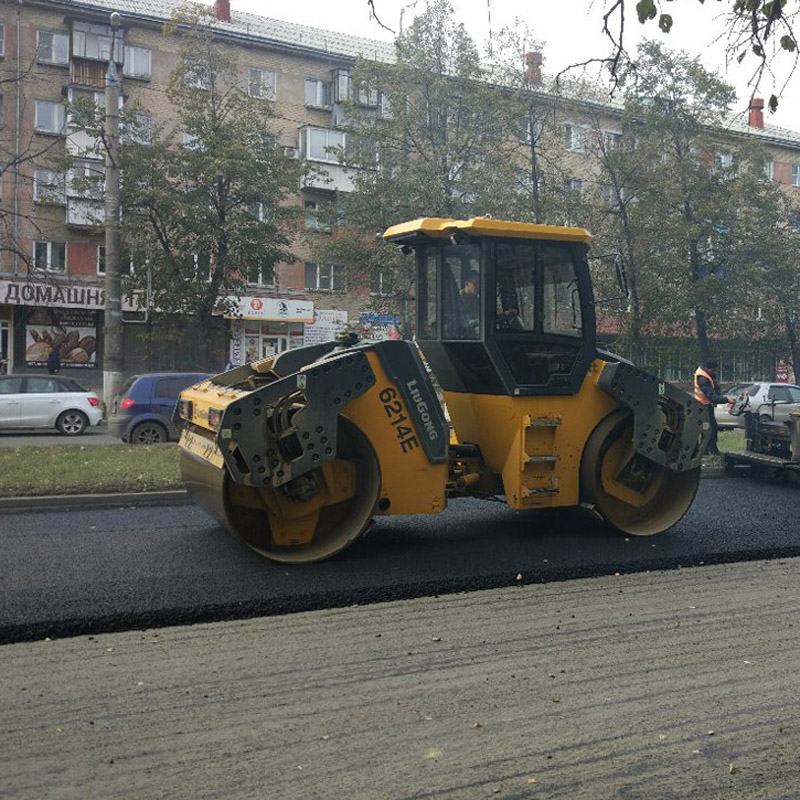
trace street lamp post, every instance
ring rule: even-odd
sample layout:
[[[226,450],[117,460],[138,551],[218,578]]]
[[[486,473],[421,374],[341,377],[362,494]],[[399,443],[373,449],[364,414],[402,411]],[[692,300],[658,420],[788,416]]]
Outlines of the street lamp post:
[[[120,271],[120,183],[119,160],[120,141],[119,132],[119,117],[120,79],[115,61],[117,31],[121,24],[121,17],[116,11],[110,15],[112,38],[110,57],[105,79],[105,126],[106,148],[105,171],[105,286],[104,344],[103,359],[103,398],[106,409],[110,409],[112,401],[122,382],[123,362],[121,282]]]

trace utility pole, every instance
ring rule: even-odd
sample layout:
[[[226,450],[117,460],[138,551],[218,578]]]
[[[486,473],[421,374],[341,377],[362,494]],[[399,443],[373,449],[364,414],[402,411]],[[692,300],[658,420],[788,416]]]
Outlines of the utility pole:
[[[115,61],[117,31],[121,24],[121,15],[114,11],[110,16],[112,39],[110,57],[105,79],[105,126],[106,148],[105,171],[105,301],[103,367],[103,398],[108,414],[114,396],[121,386],[123,370],[121,279],[120,274],[120,187],[119,154],[120,149],[119,120],[120,80]]]

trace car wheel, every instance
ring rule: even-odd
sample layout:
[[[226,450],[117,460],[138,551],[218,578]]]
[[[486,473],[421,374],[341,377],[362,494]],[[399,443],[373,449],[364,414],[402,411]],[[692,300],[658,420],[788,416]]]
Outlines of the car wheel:
[[[88,424],[88,418],[83,412],[76,410],[63,412],[56,421],[56,427],[59,432],[64,435],[73,436],[82,434],[85,430]]]
[[[148,421],[135,426],[131,433],[130,438],[130,443],[149,445],[156,444],[168,441],[168,434],[164,426],[156,422]]]

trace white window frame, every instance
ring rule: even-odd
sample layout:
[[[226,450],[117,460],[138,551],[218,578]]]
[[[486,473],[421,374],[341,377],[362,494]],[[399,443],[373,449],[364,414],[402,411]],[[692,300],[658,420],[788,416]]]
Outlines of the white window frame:
[[[151,142],[152,124],[152,119],[151,115],[145,112],[136,112],[130,117],[134,125],[127,125],[123,135],[124,141],[148,146]]]
[[[210,254],[208,257],[208,269],[207,274],[203,275],[201,272],[200,255],[196,253],[192,254],[194,269],[194,280],[209,283],[211,282],[213,265]]]
[[[97,255],[96,260],[97,276],[104,276],[106,271],[105,270],[105,245],[101,244],[97,244]],[[102,269],[100,268],[102,263]]]
[[[307,126],[301,130],[301,157],[307,160],[316,161],[331,164],[340,164],[339,160],[335,153],[329,152],[329,148],[342,148],[346,153],[347,147],[347,134],[336,129],[313,126]],[[325,144],[320,155],[312,154],[312,136],[324,132]],[[339,139],[342,141],[330,141]]]
[[[37,62],[45,64],[64,66],[68,66],[70,61],[70,38],[68,34],[42,30],[37,30]],[[50,36],[49,44],[45,45],[44,40]],[[43,54],[45,46],[49,51],[49,53]]]
[[[345,281],[345,271],[343,265],[325,264],[320,264],[312,262],[305,262],[304,279],[305,289],[314,291],[337,292],[342,292],[346,290]],[[309,285],[309,271],[312,267],[315,271],[315,285]],[[328,286],[321,285],[328,282]]]
[[[604,143],[607,151],[619,149],[622,144],[623,135],[621,131],[605,130],[602,133]]]
[[[391,283],[390,279],[382,269],[379,269],[370,276],[370,295],[384,297],[389,296],[392,294],[389,290],[385,288],[384,284]],[[375,291],[375,287],[377,287],[377,291]]]
[[[274,267],[268,267],[260,263],[257,268],[249,267],[247,271],[247,285],[265,288],[274,288],[275,284],[275,271]],[[268,276],[269,280],[264,279]],[[251,279],[253,275],[255,279]]]
[[[248,92],[250,97],[275,101],[277,92],[277,73],[273,70],[269,70],[257,67],[249,67]]]
[[[105,167],[103,161],[96,159],[76,159],[70,169],[69,195],[76,198],[97,201],[105,200]],[[75,181],[87,182],[85,186],[77,187]]]
[[[792,164],[791,181],[791,185],[800,187],[800,164]]]
[[[304,226],[306,230],[328,232],[332,231],[330,225],[319,220],[318,215],[323,208],[323,204],[320,200],[304,199]]]
[[[64,135],[66,130],[66,119],[65,108],[63,104],[57,101],[47,100],[35,100],[35,112],[34,127],[36,132],[58,135]],[[43,127],[41,116],[45,107],[54,111],[56,126],[55,128],[47,127]]]
[[[152,78],[152,51],[148,48],[132,45],[124,45],[123,70],[123,75],[130,78],[148,80]],[[143,57],[146,61],[146,67],[137,67],[137,62]]]
[[[332,108],[333,92],[333,85],[331,81],[326,81],[316,78],[305,78],[305,104],[307,107],[320,108],[328,110]]]
[[[565,137],[564,136],[565,147],[570,151],[584,153],[586,150],[586,142],[587,130],[584,126],[580,126],[573,123],[567,122],[564,129]]]
[[[5,57],[5,25],[0,24],[0,58]]]
[[[66,205],[66,179],[65,174],[51,170],[45,169],[34,170],[33,191],[33,196],[34,202],[42,204],[59,205]]]
[[[46,240],[35,240],[33,243],[34,263],[35,267],[46,271],[64,273],[67,271],[66,257],[66,243]],[[63,248],[63,257],[62,266],[59,268],[53,268],[53,258],[52,256],[54,247],[58,247]],[[45,255],[45,263],[43,267],[39,261],[37,252],[43,244]]]
[[[582,192],[584,186],[584,182],[582,179],[574,178],[570,178],[565,181],[564,187],[567,192],[574,192],[578,193]]]
[[[764,179],[771,182],[774,178],[774,162],[771,158],[764,163],[763,171]]]

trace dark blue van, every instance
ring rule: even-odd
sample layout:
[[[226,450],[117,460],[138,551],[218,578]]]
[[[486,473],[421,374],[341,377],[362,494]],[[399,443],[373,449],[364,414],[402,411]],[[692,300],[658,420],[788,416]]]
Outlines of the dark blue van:
[[[123,385],[119,393],[114,399],[108,415],[108,429],[110,434],[130,443],[151,444],[178,440],[180,433],[173,421],[173,411],[180,392],[187,387],[207,379],[210,375],[203,373],[154,373],[132,376]]]

